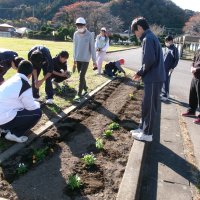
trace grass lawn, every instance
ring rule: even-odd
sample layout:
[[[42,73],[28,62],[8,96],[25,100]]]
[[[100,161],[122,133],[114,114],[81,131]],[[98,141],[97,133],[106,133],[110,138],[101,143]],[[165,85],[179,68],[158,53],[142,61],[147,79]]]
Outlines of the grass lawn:
[[[0,44],[1,44],[0,48],[10,49],[15,51],[22,57],[26,59],[29,49],[35,45],[43,45],[50,49],[53,58],[57,54],[62,50],[67,50],[70,55],[68,62],[68,70],[72,71],[73,56],[72,49],[73,51],[73,46],[72,42],[57,42],[53,41],[35,40],[26,39],[8,38],[0,38]],[[42,106],[43,114],[42,118],[38,125],[41,125],[46,121],[51,118],[56,116],[63,109],[70,106],[74,97],[76,94],[76,88],[78,87],[79,77],[77,71],[76,71],[67,82],[70,87],[64,93],[56,92],[54,98],[55,105],[47,106],[46,104],[43,108]],[[90,92],[100,85],[109,79],[103,76],[99,76],[95,75],[97,73],[92,70],[92,62],[91,62],[87,72],[86,77],[87,85]],[[12,145],[12,143],[6,140],[0,140],[0,152],[6,149]],[[17,72],[11,68],[3,78],[7,79]],[[112,46],[107,50],[116,50],[128,48],[125,46]],[[40,90],[41,99],[45,99],[44,84]]]
[[[72,42],[57,42],[53,41],[37,40],[26,39],[10,38],[0,38],[0,44],[1,44],[0,48],[3,48],[12,50],[16,51],[19,55],[20,56],[26,59],[27,59],[27,56],[29,49],[35,45],[43,45],[49,48],[51,53],[53,57],[62,50],[66,50],[69,52],[70,56],[68,62],[68,69],[71,71],[73,60],[73,46]],[[89,88],[89,91],[93,90],[104,82],[108,79],[102,76],[96,76],[94,71],[92,69],[92,61],[91,63],[86,76],[87,80],[87,84]],[[73,98],[73,96],[63,95],[55,95],[54,100],[57,106],[55,107],[51,107],[51,108],[53,112],[58,112],[63,108],[69,106]],[[78,84],[78,74],[76,71],[69,80],[68,78],[68,83],[71,89],[76,88],[77,88]],[[125,46],[112,46],[107,50],[118,50],[124,48],[128,48]],[[5,77],[6,79],[13,75],[16,72],[12,69],[7,72],[7,73]],[[44,85],[40,90],[41,98],[43,99],[45,98]]]

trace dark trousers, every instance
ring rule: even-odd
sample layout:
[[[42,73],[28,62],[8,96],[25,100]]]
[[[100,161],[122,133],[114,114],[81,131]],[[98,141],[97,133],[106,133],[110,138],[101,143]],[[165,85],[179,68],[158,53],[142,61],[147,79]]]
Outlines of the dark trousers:
[[[142,117],[141,122],[139,126],[139,128],[143,130],[145,135],[152,135],[155,129],[155,127],[159,121],[159,119],[158,118],[161,111],[160,106],[161,108],[161,104],[160,95],[163,84],[162,82],[158,82],[156,83],[144,83],[144,95],[142,103]]]
[[[169,76],[169,70],[166,70],[166,74],[165,72],[166,76],[166,81],[163,83],[162,94],[164,97],[168,97],[169,93],[169,84],[170,86],[171,72]]]
[[[78,61],[77,64],[77,68],[79,75],[80,73],[79,78],[79,87],[77,95],[80,96],[81,96],[83,90],[83,88],[86,92],[87,88],[85,76],[88,68],[89,62],[82,62]]]
[[[54,79],[55,82],[60,83],[67,79],[67,77],[63,77],[53,74],[55,75],[52,75],[51,79]]]
[[[195,114],[197,107],[198,109],[198,105],[200,108],[200,80],[193,77],[193,78],[191,82],[190,90],[189,99],[189,111],[194,112]]]
[[[45,89],[46,95],[46,99],[53,99],[53,88],[51,80],[52,79],[51,76],[45,81]],[[39,93],[39,89],[35,88],[34,79],[33,75],[32,78],[32,84],[33,96],[34,98],[38,98],[40,97]],[[43,74],[44,76],[48,73],[47,68],[47,66],[45,65],[43,65],[42,68],[37,68],[37,76],[39,77],[41,70],[41,69],[43,70]]]
[[[8,130],[13,134],[19,137],[24,135],[26,132],[26,131],[30,130],[33,126],[35,126],[37,122],[38,122],[42,115],[42,111],[39,109],[34,110],[30,111],[25,109],[21,111],[18,111],[16,117],[11,121],[5,124],[1,125],[0,124],[0,128],[5,129],[3,130]]]
[[[111,77],[115,76],[117,71],[118,71],[117,68],[112,67],[108,65],[105,66],[104,74],[109,75],[107,76]]]

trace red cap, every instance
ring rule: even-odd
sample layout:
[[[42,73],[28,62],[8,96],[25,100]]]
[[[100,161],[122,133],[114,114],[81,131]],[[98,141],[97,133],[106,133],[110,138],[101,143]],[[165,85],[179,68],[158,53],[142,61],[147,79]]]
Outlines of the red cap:
[[[120,65],[124,65],[125,61],[124,59],[120,59],[119,61]]]

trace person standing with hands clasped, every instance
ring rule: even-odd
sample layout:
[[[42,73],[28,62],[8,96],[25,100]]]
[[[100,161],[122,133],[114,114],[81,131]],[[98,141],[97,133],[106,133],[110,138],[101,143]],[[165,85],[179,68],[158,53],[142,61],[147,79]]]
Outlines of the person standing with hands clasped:
[[[102,68],[102,64],[104,59],[106,55],[106,52],[109,46],[109,39],[107,35],[106,34],[106,28],[104,27],[102,27],[100,33],[96,38],[95,46],[96,50],[97,64],[98,71],[98,75],[101,75],[102,74],[101,70]]]
[[[140,39],[142,43],[142,66],[133,77],[133,80],[138,80],[142,79],[144,83],[144,94],[142,104],[142,116],[140,124],[138,129],[131,131],[133,138],[142,141],[152,142],[153,138],[153,133],[155,129],[156,124],[159,123],[158,117],[160,113],[160,103],[161,105],[160,97],[161,89],[165,80],[165,73],[162,49],[158,39],[151,31],[147,22],[145,18],[141,17],[137,17],[139,18],[134,19],[131,26],[132,31],[136,36],[136,37]]]
[[[173,42],[173,37],[170,35],[165,38],[165,42],[166,48],[164,54],[164,64],[166,72],[166,79],[163,85],[161,99],[163,101],[167,101],[169,97],[169,88],[171,75],[174,69],[177,65],[179,60],[178,50],[175,46]]]
[[[77,30],[74,34],[73,38],[74,54],[74,59],[73,72],[75,72],[76,68],[77,68],[79,75],[79,85],[78,92],[74,99],[74,101],[79,102],[81,101],[81,97],[86,95],[88,94],[86,82],[85,77],[89,64],[89,62],[92,56],[93,64],[93,70],[97,69],[96,58],[95,46],[94,39],[94,35],[86,29],[86,22],[84,18],[80,17],[76,20],[76,24]]]

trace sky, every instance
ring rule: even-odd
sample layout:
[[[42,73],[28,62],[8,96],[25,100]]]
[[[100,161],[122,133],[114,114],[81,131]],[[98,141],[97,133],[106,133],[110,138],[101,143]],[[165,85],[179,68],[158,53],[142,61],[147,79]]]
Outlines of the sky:
[[[184,9],[190,9],[188,10],[199,11],[200,13],[200,0],[171,0],[180,7]]]

